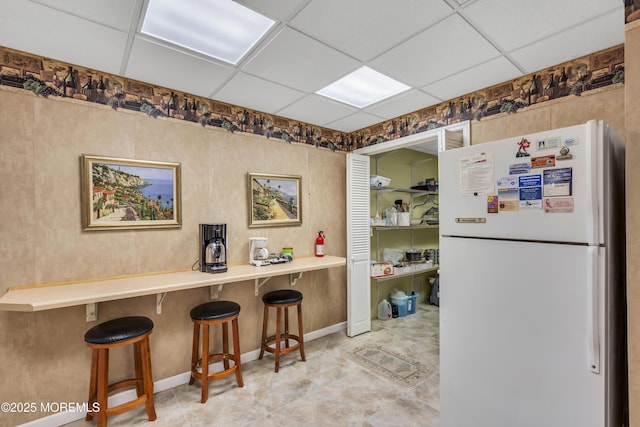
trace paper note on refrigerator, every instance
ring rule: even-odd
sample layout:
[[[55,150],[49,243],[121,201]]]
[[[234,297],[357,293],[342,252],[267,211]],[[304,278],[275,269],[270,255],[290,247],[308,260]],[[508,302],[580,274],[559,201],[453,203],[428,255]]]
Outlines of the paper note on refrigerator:
[[[460,192],[461,196],[474,196],[495,194],[494,165],[492,153],[480,153],[473,156],[460,159]]]

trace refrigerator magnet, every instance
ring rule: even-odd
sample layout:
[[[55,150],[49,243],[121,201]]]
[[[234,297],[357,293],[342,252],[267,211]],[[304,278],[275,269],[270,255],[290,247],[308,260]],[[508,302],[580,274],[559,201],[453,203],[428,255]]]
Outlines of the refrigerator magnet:
[[[542,187],[523,187],[525,188],[520,188],[519,193],[519,201],[536,200],[542,200]]]
[[[546,197],[572,196],[572,168],[558,168],[554,169],[543,170],[543,196]]]
[[[540,168],[551,167],[555,166],[555,162],[556,158],[555,154],[550,154],[552,155],[548,155],[533,157],[531,159],[531,167],[534,168]]]
[[[558,137],[551,137],[553,138],[549,138],[538,140],[536,142],[536,146],[538,150],[548,150],[557,148],[560,144],[560,138]]]
[[[566,197],[562,198],[544,198],[544,211],[547,213],[570,213],[574,212],[574,199],[571,197]]]
[[[501,200],[499,203],[499,211],[502,212],[506,212],[510,211],[512,212],[519,211],[519,204],[518,200]]]
[[[565,146],[563,147],[562,147],[560,151],[560,155],[556,156],[556,160],[560,161],[565,160],[569,160],[573,158],[572,153],[571,155],[569,147]]]
[[[497,195],[491,195],[487,196],[487,213],[491,214],[492,213],[496,213],[496,215],[499,211],[498,206],[498,201],[499,199]]]
[[[498,189],[503,188],[513,187],[517,187],[517,185],[518,181],[516,177],[508,176],[510,177],[503,177],[497,180],[496,183]]]
[[[530,157],[530,155],[527,151],[531,146],[531,142],[526,139],[527,138],[522,138],[520,142],[517,143],[518,147],[518,150],[516,154],[516,158],[526,157]]]
[[[531,165],[528,163],[516,163],[514,164],[510,164],[509,167],[509,175],[524,174],[529,173],[531,169]]]
[[[541,210],[542,208],[542,200],[523,200],[521,201],[520,202],[520,209],[523,210]]]
[[[501,201],[508,200],[518,200],[519,198],[519,192],[517,187],[510,187],[506,188],[499,188],[498,191],[498,196]]]
[[[519,188],[526,187],[537,187],[542,186],[542,177],[539,173],[535,175],[531,175],[523,176],[519,177],[518,184]]]

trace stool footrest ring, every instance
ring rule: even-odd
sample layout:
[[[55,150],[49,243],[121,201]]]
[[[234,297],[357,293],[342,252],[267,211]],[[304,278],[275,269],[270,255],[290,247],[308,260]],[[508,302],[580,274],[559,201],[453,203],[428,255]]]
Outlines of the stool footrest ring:
[[[289,334],[287,339],[297,341],[294,345],[281,344],[280,350],[280,354],[287,354],[298,350],[301,346],[301,341],[299,336],[291,334]],[[275,346],[276,336],[274,335],[267,338],[263,341],[264,345],[264,350],[270,353],[275,354],[276,350]],[[281,337],[281,341],[287,342],[284,337]],[[274,343],[274,346],[270,346],[269,343]]]

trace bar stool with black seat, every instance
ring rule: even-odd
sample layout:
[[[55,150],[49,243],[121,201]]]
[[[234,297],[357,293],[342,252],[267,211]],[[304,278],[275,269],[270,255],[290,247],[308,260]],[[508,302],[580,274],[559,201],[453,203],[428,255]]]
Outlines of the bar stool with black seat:
[[[240,307],[237,303],[229,301],[214,301],[199,305],[191,310],[190,315],[194,324],[191,371],[190,386],[197,379],[201,380],[202,386],[202,392],[201,403],[205,403],[208,398],[208,387],[209,381],[224,378],[234,373],[238,387],[243,387],[243,382],[241,370],[241,359],[238,328],[238,319]],[[210,353],[209,327],[215,325],[222,325],[222,353]],[[209,373],[209,363],[223,361],[223,371]],[[233,347],[233,353],[229,353],[228,324],[232,323]],[[200,329],[202,325],[202,357],[198,355],[199,351]],[[233,361],[233,366],[230,366],[229,360]]]
[[[145,404],[148,418],[151,422],[156,419],[154,403],[154,389],[152,375],[149,338],[154,326],[152,320],[146,317],[134,316],[114,319],[97,325],[90,329],[85,334],[84,339],[88,347],[92,348],[92,356],[88,406],[89,410],[86,417],[87,422],[95,415],[98,427],[107,426],[107,417],[125,412]],[[126,345],[133,345],[134,355],[135,377],[110,384],[108,383],[109,373],[109,350]],[[136,386],[137,399],[109,408],[107,404],[109,392],[129,386]],[[97,411],[92,411],[97,402]]]
[[[275,372],[279,372],[280,360],[281,355],[291,353],[300,350],[301,360],[305,361],[302,315],[302,310],[301,305],[303,297],[302,293],[298,291],[289,289],[271,291],[263,295],[262,300],[264,304],[264,311],[262,333],[261,348],[259,359],[262,359],[265,351],[275,355]],[[288,313],[289,307],[297,306],[298,328],[297,335],[289,333],[289,320]],[[276,329],[274,335],[267,336],[267,331],[269,312],[269,308],[276,308]],[[284,312],[284,334],[281,329],[283,310]],[[292,346],[289,344],[289,340],[293,340],[297,343]],[[285,347],[282,348],[282,340],[284,340]],[[273,346],[269,345],[273,342]]]

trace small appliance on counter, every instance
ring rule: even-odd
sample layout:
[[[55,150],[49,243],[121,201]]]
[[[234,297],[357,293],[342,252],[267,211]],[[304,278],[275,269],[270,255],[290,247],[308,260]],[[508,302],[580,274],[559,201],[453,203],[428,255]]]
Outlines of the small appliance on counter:
[[[249,261],[251,265],[261,266],[291,262],[293,258],[291,254],[286,254],[282,253],[280,254],[270,253],[266,246],[269,238],[263,237],[250,237]]]
[[[226,257],[227,228],[226,224],[200,224],[200,240],[201,252],[200,263],[202,272],[215,273],[227,272]]]
[[[291,262],[293,258],[289,255],[280,253],[281,254],[275,253],[271,253],[268,260],[269,260],[270,264],[279,264],[284,263]]]
[[[269,257],[269,251],[266,246],[269,238],[263,237],[250,237],[249,261],[251,265],[261,266],[270,264]]]

